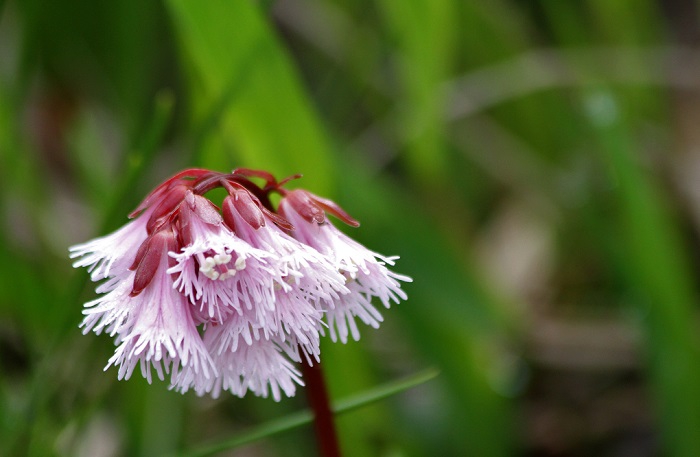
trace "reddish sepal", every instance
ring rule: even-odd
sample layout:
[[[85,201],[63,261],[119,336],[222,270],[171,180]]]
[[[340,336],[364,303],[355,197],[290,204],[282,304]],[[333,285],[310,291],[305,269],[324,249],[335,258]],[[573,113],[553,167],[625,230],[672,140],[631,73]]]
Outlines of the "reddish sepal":
[[[219,212],[219,208],[214,205],[210,200],[203,196],[194,194],[191,191],[186,194],[185,199],[190,209],[205,223],[213,225],[218,225],[222,223],[222,218]]]
[[[184,178],[192,178],[199,179],[208,174],[212,174],[211,170],[193,168],[182,171],[162,183],[149,193],[136,209],[129,214],[128,218],[134,218],[147,208],[152,205],[153,202],[157,200],[170,188],[180,184],[189,184]]]
[[[222,213],[225,224],[234,232],[236,226],[234,213],[235,209],[233,205],[232,197],[228,196],[223,199],[222,205]]]
[[[167,255],[168,250],[177,250],[177,244],[175,240],[174,233],[169,230],[162,230],[151,235],[142,245],[139,251],[144,250],[136,268],[132,290],[129,296],[134,297],[140,294],[152,281],[160,266],[163,255]]]
[[[346,224],[353,227],[359,227],[360,223],[353,218],[338,205],[334,202],[330,200],[323,198],[317,196],[309,192],[307,192],[313,200],[324,210],[329,213],[333,215],[340,220]]]
[[[282,229],[288,231],[293,231],[294,227],[287,219],[280,215],[268,210],[262,206],[261,208],[262,210],[267,217],[276,225]]]
[[[151,215],[147,224],[147,233],[152,233],[158,229],[172,214],[182,202],[189,191],[189,187],[185,185],[177,185],[168,190],[154,211]]]
[[[235,188],[233,194],[226,197],[232,204],[234,208],[246,223],[256,230],[265,225],[265,218],[260,206],[256,199],[246,190],[241,188]]]
[[[293,190],[288,192],[284,198],[287,203],[303,218],[310,223],[315,223],[320,225],[326,222],[326,218],[323,209],[316,204],[308,192],[301,190]]]

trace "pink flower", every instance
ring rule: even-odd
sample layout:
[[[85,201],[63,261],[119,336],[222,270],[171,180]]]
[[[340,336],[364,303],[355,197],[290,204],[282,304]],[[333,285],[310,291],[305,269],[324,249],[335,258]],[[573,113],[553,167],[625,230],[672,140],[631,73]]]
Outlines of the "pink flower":
[[[212,319],[222,322],[226,316],[233,312],[240,314],[244,308],[248,310],[264,307],[274,301],[274,285],[271,268],[266,261],[272,257],[270,253],[255,248],[238,237],[223,222],[223,218],[208,200],[201,196],[196,196],[189,192],[180,213],[184,247],[179,251],[171,254],[177,263],[168,272],[177,275],[173,285],[189,299],[192,304],[199,307],[202,314],[202,322]]]
[[[346,343],[349,332],[355,340],[359,340],[359,331],[354,321],[356,316],[366,324],[378,329],[382,316],[371,304],[372,297],[378,297],[385,307],[389,308],[392,301],[396,303],[407,298],[406,294],[401,288],[399,281],[410,282],[412,278],[391,272],[385,265],[393,265],[397,257],[386,257],[369,250],[340,231],[326,218],[324,209],[333,213],[352,225],[359,225],[335,204],[303,190],[294,190],[288,192],[280,203],[279,211],[294,227],[292,233],[295,238],[313,248],[328,258],[334,266],[346,279],[346,286],[349,292],[341,296],[323,300],[320,305],[326,314],[330,330],[331,339],[335,342],[339,336],[341,342]]]
[[[285,344],[272,337],[268,338],[256,335],[229,321],[226,325],[209,327],[205,333],[204,340],[220,373],[209,383],[194,387],[198,395],[209,393],[216,399],[223,389],[241,397],[249,390],[258,396],[267,397],[270,391],[275,400],[280,401],[280,391],[291,397],[295,394],[296,384],[303,385],[300,373],[289,359],[290,352],[285,350]],[[290,358],[295,362],[300,362],[297,352],[295,357]]]
[[[278,227],[261,210],[257,211],[248,201],[247,191],[241,190],[224,200],[223,211],[224,217],[230,225],[235,226],[238,236],[257,248],[264,250],[273,255],[273,259],[269,262],[273,270],[272,276],[275,282],[275,298],[269,309],[269,318],[265,320],[279,334],[282,341],[289,337],[295,338],[307,354],[317,357],[318,349],[318,334],[321,328],[321,314],[317,306],[321,301],[337,299],[340,295],[348,292],[344,278],[325,256],[287,235]]]
[[[87,267],[92,281],[96,282],[108,278],[113,279],[102,284],[98,292],[102,293],[113,289],[118,286],[129,273],[129,268],[133,261],[133,255],[148,236],[146,228],[149,218],[155,208],[150,208],[142,216],[128,223],[120,229],[107,236],[96,238],[85,243],[74,245],[69,248],[71,258],[79,258],[73,263],[73,267]]]
[[[150,383],[153,369],[162,381],[169,374],[171,389],[218,396],[223,389],[241,397],[248,392],[278,400],[284,395],[291,396],[303,382],[295,364],[320,362],[320,339],[327,325],[332,340],[360,339],[356,319],[377,329],[383,318],[370,302],[376,296],[386,307],[407,297],[398,283],[411,279],[388,270],[396,258],[375,254],[342,233],[326,220],[326,210],[353,226],[358,224],[333,203],[301,190],[287,191],[267,172],[241,169],[228,174],[193,168],[179,173],[158,186],[131,215],[136,218],[114,233],[70,248],[75,267],[87,267],[101,297],[85,304],[82,332],[109,333],[118,345],[106,368],[118,366],[118,379],[128,379],[137,367]],[[219,208],[204,195],[219,186],[228,193]],[[268,195],[275,191],[283,196],[277,213]],[[264,186],[255,185],[250,178],[266,180]]]
[[[119,345],[105,369],[112,365],[119,366],[118,379],[129,379],[136,365],[140,365],[143,376],[151,383],[151,368],[155,369],[159,379],[164,380],[164,373],[170,373],[173,380],[177,378],[180,369],[188,369],[205,380],[216,376],[217,372],[195,326],[188,301],[173,288],[172,280],[167,272],[169,259],[168,249],[173,233],[159,232],[151,244],[149,252],[156,261],[154,276],[144,291],[136,296],[132,294],[133,283],[126,278],[110,292],[99,299],[86,304],[85,318],[82,324],[85,333],[94,330],[98,335],[105,327],[112,336],[117,335],[116,341]],[[137,273],[131,271],[127,278],[134,280]]]

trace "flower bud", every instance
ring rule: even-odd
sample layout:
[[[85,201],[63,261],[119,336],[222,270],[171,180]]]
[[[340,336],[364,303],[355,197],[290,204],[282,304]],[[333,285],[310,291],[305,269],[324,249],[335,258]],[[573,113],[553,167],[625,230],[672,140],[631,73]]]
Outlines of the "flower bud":
[[[256,230],[265,225],[265,220],[263,212],[253,199],[252,195],[247,191],[243,189],[234,189],[233,194],[226,197],[223,202],[222,209],[224,219],[228,225],[230,220],[232,225],[235,219],[233,211],[237,212],[245,222],[249,224],[252,228]],[[235,230],[233,225],[228,226]]]

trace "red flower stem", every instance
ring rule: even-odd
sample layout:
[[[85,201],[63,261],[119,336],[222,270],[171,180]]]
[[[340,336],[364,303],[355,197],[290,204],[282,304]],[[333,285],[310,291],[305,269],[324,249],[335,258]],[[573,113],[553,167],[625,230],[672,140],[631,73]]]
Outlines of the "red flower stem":
[[[312,365],[305,361],[301,363],[303,376],[306,386],[306,393],[309,404],[314,414],[314,426],[316,435],[317,443],[321,457],[340,457],[341,455],[334,422],[334,416],[331,410],[328,393],[326,387],[321,367],[319,363]]]

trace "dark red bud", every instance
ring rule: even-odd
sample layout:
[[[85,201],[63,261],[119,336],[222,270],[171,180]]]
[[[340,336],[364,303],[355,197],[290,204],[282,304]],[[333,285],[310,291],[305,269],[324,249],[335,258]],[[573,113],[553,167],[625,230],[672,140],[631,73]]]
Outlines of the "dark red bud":
[[[178,235],[183,246],[188,246],[194,241],[194,237],[192,233],[192,228],[193,218],[198,218],[199,220],[212,225],[220,225],[223,221],[218,208],[206,198],[192,193],[193,192],[189,191],[185,194],[184,200],[185,204],[181,206],[177,216],[177,222],[176,226],[179,230]]]
[[[234,213],[235,209],[233,205],[232,197],[228,196],[223,199],[222,205],[222,213],[225,224],[234,232],[236,226]]]
[[[172,252],[176,253],[180,252],[181,245],[179,244],[174,232],[169,229],[166,234],[167,238],[167,247],[166,245],[167,250],[166,255],[168,255],[168,267],[172,267],[177,264],[177,260],[173,257],[167,254],[167,252]]]
[[[301,190],[294,190],[287,193],[284,199],[302,218],[311,223],[322,224],[326,222],[325,212],[312,200],[311,196],[308,192]]]
[[[265,219],[262,211],[259,205],[252,199],[254,198],[247,190],[241,189],[236,189],[234,193],[227,198],[231,199],[234,208],[243,219],[247,223],[256,230],[265,225]]]
[[[188,207],[180,211],[177,217],[178,234],[180,238],[182,245],[185,246],[191,245],[194,240],[194,237],[192,233],[191,223],[191,219],[194,213]]]
[[[160,202],[149,219],[147,226],[147,233],[153,233],[182,202],[189,191],[189,187],[185,185],[177,185],[166,192],[163,196]]]
[[[149,245],[150,237],[143,241],[138,249],[134,260],[131,266],[128,269],[133,272],[138,266],[142,260],[148,249]]]
[[[205,169],[199,169],[193,168],[191,169],[187,169],[173,176],[159,185],[152,191],[145,198],[133,212],[129,214],[129,218],[134,218],[160,198],[162,194],[170,188],[180,184],[187,184],[186,178],[192,178],[199,179],[204,176],[213,172]]]
[[[139,295],[152,281],[159,268],[161,261],[163,255],[167,255],[169,248],[173,247],[177,249],[174,233],[170,230],[163,230],[153,234],[144,242],[139,250],[145,245],[144,251],[136,269],[133,286],[130,295],[132,297]]]
[[[211,201],[204,197],[199,195],[194,195],[194,204],[193,209],[195,214],[204,222],[213,225],[217,225],[221,224],[222,220],[219,210]]]

